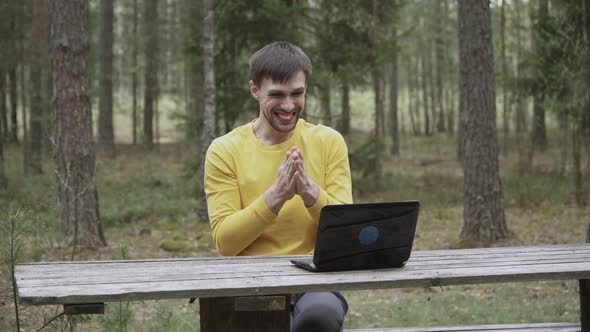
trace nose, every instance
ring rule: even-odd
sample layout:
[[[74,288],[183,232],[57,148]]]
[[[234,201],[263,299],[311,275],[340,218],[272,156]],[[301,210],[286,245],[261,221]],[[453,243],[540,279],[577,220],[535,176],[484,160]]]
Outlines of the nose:
[[[292,111],[295,107],[295,104],[292,98],[290,97],[286,97],[286,98],[281,105],[281,109],[284,111],[288,112]]]

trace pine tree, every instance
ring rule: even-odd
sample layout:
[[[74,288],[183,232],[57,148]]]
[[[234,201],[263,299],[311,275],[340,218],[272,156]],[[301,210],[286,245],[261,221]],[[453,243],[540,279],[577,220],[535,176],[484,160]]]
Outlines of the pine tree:
[[[498,149],[496,129],[495,91],[489,0],[459,0],[459,27],[462,119],[460,123],[464,150],[463,156],[464,182],[464,220],[461,235],[463,239],[479,241],[497,241],[509,235],[504,216],[502,187],[499,172]]]
[[[98,124],[98,133],[97,152],[111,157],[115,155],[113,117],[113,31],[114,11],[113,0],[103,0],[101,3],[101,29],[99,50],[100,54],[100,63],[101,69],[99,73],[99,84],[100,94]]]
[[[49,6],[51,29],[51,56],[55,94],[54,98],[55,116],[54,140],[58,203],[66,235],[66,243],[75,247],[80,244],[92,247],[104,247],[106,243],[99,214],[98,197],[96,183],[96,165],[92,134],[91,105],[88,75],[89,33],[88,29],[89,19],[88,1],[82,0],[51,0]]]
[[[216,108],[216,96],[214,63],[215,45],[215,0],[204,0],[203,3],[203,60],[205,100],[203,119],[203,125],[200,138],[200,175],[199,177],[201,185],[200,196],[200,202],[198,214],[198,220],[202,222],[209,222],[206,198],[204,191],[204,170],[206,153],[215,136]]]

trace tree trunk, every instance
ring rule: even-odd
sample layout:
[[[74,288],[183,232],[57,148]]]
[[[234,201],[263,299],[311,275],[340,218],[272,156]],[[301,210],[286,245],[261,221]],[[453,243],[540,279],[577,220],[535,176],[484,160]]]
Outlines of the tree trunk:
[[[131,63],[132,69],[132,125],[132,140],[133,146],[137,144],[137,136],[138,121],[137,102],[138,80],[138,40],[139,36],[138,31],[138,0],[133,0],[133,23],[132,32],[133,36],[132,39],[132,59]]]
[[[531,138],[531,154],[529,163],[532,164],[532,155],[536,149],[543,151],[547,150],[548,141],[547,143],[546,124],[544,102],[544,94],[536,93],[533,98],[533,118]],[[538,22],[545,22],[548,18],[548,0],[538,0]],[[533,37],[533,46],[534,52],[540,55],[544,53],[544,46],[538,37]]]
[[[526,169],[530,169],[533,165],[535,150],[545,151],[547,148],[547,141],[544,104],[545,94],[541,92],[535,92],[533,96],[533,118],[531,136],[527,154]],[[533,32],[532,38],[533,50],[539,57],[544,57],[545,48],[539,35]],[[538,22],[545,22],[548,18],[548,4],[547,0],[538,0]],[[534,12],[534,8],[533,3],[530,3],[531,7],[531,13]],[[531,21],[534,19],[531,16]]]
[[[54,115],[52,102],[53,98],[53,91],[52,68],[51,60],[49,56],[50,52],[49,35],[46,31],[44,34],[45,40],[43,52],[43,92],[42,94],[43,116],[42,120],[44,124],[43,131],[44,135],[42,137],[42,148],[45,156],[51,159],[53,148],[53,144],[50,136],[54,129],[53,119]],[[49,23],[47,23],[47,31],[49,31]],[[50,17],[47,12],[47,17]]]
[[[412,133],[415,135],[419,135],[418,134],[419,129],[417,128],[415,119],[414,115],[415,109],[414,95],[413,82],[412,84],[413,79],[410,78],[407,91],[408,106],[408,110],[410,121],[410,125],[412,129]]]
[[[342,84],[341,91],[342,89],[342,108],[341,133],[345,136],[350,134],[350,96],[349,98],[350,87],[346,79]]]
[[[412,109],[410,113],[410,119],[414,135],[416,136],[420,135],[420,103],[419,80],[419,61],[420,60],[416,59],[413,68],[413,72],[410,70],[408,70],[408,77],[410,77],[410,82],[411,86],[409,90],[412,93],[409,97],[410,103],[414,103]],[[413,61],[410,58],[409,61]],[[413,66],[408,66],[409,68]]]
[[[427,62],[427,79],[430,104],[431,116],[431,124],[430,133],[434,134],[436,130],[436,123],[438,115],[437,106],[438,102],[436,99],[437,95],[436,93],[435,80],[436,82],[433,61],[432,43],[429,43],[429,48]]]
[[[46,36],[47,0],[33,1],[33,24],[31,53],[30,82],[30,99],[29,136],[28,140],[29,146],[27,150],[31,154],[26,158],[29,162],[26,166],[26,173],[38,174],[42,174],[42,151],[44,132],[43,120],[44,116],[43,111],[44,107],[42,94],[43,86],[42,82],[43,74],[43,52],[46,48]]]
[[[14,58],[10,63],[8,69],[8,80],[9,78],[8,93],[10,96],[10,140],[15,143],[18,143],[18,113],[17,106],[18,108],[17,74],[16,76],[19,60],[19,58]],[[13,41],[9,44],[15,54],[18,47],[18,42],[21,38],[20,29],[17,27],[16,16],[10,18],[10,29],[13,36]]]
[[[444,56],[444,47],[443,34],[445,34],[445,27],[442,22],[443,9],[442,6],[442,0],[436,0],[436,7],[435,20],[437,28],[435,32],[435,54],[436,66],[435,64],[436,72],[436,106],[438,118],[437,121],[436,128],[438,132],[445,132],[445,116],[443,98],[443,75],[445,63]]]
[[[502,0],[502,4],[500,10],[500,37],[501,59],[502,83],[502,103],[503,145],[502,152],[505,157],[508,153],[508,135],[510,131],[510,112],[508,100],[508,91],[507,87],[508,83],[508,68],[506,54],[506,18],[505,9],[507,5],[506,0]]]
[[[568,151],[570,139],[568,132],[569,132],[569,122],[568,115],[564,112],[558,113],[558,117],[559,137],[560,157],[558,160],[559,164],[558,166],[560,175],[565,175],[568,158]]]
[[[521,9],[521,0],[515,0],[516,28],[516,61],[517,65],[516,72],[517,83],[523,74],[523,70],[521,63],[523,59],[522,34]],[[526,132],[526,103],[521,93],[517,93],[516,107],[515,118],[515,131],[519,134]],[[517,84],[516,89],[519,92],[521,92],[520,84]],[[519,140],[520,143],[524,141]],[[521,146],[523,145],[519,144]]]
[[[536,90],[533,94],[533,117],[531,134],[527,154],[526,165],[523,169],[531,169],[533,165],[535,150],[546,150],[547,146],[547,141],[545,123],[544,97],[544,93]],[[540,38],[533,29],[531,32],[532,47],[533,51],[537,56],[542,58],[544,55],[544,48]],[[538,17],[538,22],[543,22],[547,19],[548,11],[548,7],[547,0],[539,0]],[[529,6],[531,23],[534,19],[534,3],[530,1]]]
[[[8,183],[5,171],[4,150],[4,139],[3,135],[0,135],[0,189],[6,189],[8,185]]]
[[[490,9],[488,0],[460,0],[458,8],[461,82],[461,102],[465,120],[462,126],[464,142],[464,220],[461,236],[468,240],[489,242],[503,239],[509,235],[504,216],[502,188],[499,170],[497,137],[496,130],[495,90]]]
[[[448,91],[448,100],[447,123],[447,129],[449,134],[452,135],[455,133],[456,119],[456,87],[457,85],[455,78],[450,79],[456,83],[450,85],[447,89]],[[453,63],[449,62],[449,66],[453,66]],[[456,75],[449,75],[450,78]]]
[[[403,99],[408,96],[407,95],[399,94],[399,80],[398,82],[398,112],[397,112],[399,117],[398,122],[399,128],[398,132],[398,136],[402,135],[406,133],[406,129],[405,124],[406,126],[405,119],[403,110],[403,106],[401,109],[399,105],[407,105],[407,101]]]
[[[424,119],[424,134],[429,137],[430,133],[430,119],[429,110],[428,91],[427,74],[426,57],[423,53],[420,58],[421,58],[421,75],[420,75],[422,94],[422,100]]]
[[[11,129],[10,131],[11,135],[10,140],[13,142],[18,142],[18,125],[17,108],[18,104],[17,93],[17,66],[15,63],[9,70],[8,77],[9,75],[9,89],[8,89],[10,97],[11,113],[10,112],[11,124]]]
[[[107,246],[100,220],[96,179],[95,155],[92,136],[92,121],[87,62],[89,50],[89,36],[88,29],[89,17],[88,2],[84,0],[51,0],[49,4],[51,23],[51,51],[55,96],[54,100],[55,118],[54,136],[55,142],[55,159],[57,179],[58,203],[65,229],[67,244],[76,247],[79,243],[93,248]]]
[[[204,100],[205,104],[204,106],[203,123],[200,140],[200,172],[199,177],[201,185],[200,192],[200,204],[198,212],[198,220],[202,222],[209,222],[207,209],[207,205],[203,182],[206,152],[215,136],[216,110],[216,99],[215,76],[214,66],[215,42],[215,0],[203,0],[204,9],[203,26],[203,59],[204,87],[205,93]]]
[[[158,78],[157,74],[158,68],[158,48],[157,21],[158,17],[157,4],[157,0],[147,0],[144,4],[145,8],[144,23],[145,50],[144,54],[146,67],[145,68],[144,105],[143,128],[143,141],[146,148],[150,151],[154,149],[154,132],[153,128],[154,106],[155,95],[157,94]]]
[[[582,154],[583,128],[581,121],[583,117],[580,111],[577,111],[573,122],[572,139],[573,179],[574,195],[576,203],[578,207],[585,207],[587,204],[587,194],[583,180]]]
[[[24,42],[21,37],[19,44],[19,51],[21,62],[19,69],[20,92],[21,102],[21,115],[23,130],[22,136],[23,140],[23,170],[27,170],[29,162],[28,158],[30,157],[28,136],[27,113],[27,91],[25,81],[26,74],[25,73],[25,67],[26,59],[24,53]]]
[[[160,137],[160,123],[159,102],[159,91],[157,91],[153,101],[154,105],[153,110],[154,108],[154,121],[155,125],[154,132],[154,139],[156,150],[159,151]]]
[[[8,114],[6,104],[6,76],[3,68],[0,64],[0,135],[5,139],[9,137],[8,124]]]
[[[464,129],[466,125],[467,127],[466,120],[466,112],[464,107],[463,98],[463,92],[462,81],[460,81],[461,86],[460,89],[459,112],[459,120],[457,140],[457,159],[463,168],[464,166],[465,144],[465,136]]]
[[[452,52],[456,50],[451,50],[450,41],[450,34],[445,31],[445,49],[444,64],[447,68],[446,73],[446,80],[449,82],[454,82],[456,83],[445,84],[445,97],[447,108],[446,117],[447,115],[446,126],[447,132],[451,135],[453,135],[455,130],[455,97],[454,91],[457,84],[455,78],[454,65]],[[443,0],[444,4],[443,11],[443,15],[446,23],[449,17],[449,5],[448,0]]]
[[[390,81],[389,91],[390,99],[390,115],[389,119],[390,127],[390,133],[392,142],[391,151],[392,155],[396,156],[400,155],[399,128],[398,107],[398,74],[397,57],[397,53],[395,53],[394,58],[391,64]]]
[[[331,105],[331,85],[329,79],[327,79],[319,85],[321,86],[320,93],[321,109],[323,114],[322,115],[321,123],[325,124],[328,126],[332,126]]]
[[[526,124],[527,104],[524,96],[523,95],[521,84],[517,84],[515,88],[517,91],[517,96],[515,114],[515,130],[517,139],[518,163],[518,167],[517,165],[519,175],[524,175],[527,171],[527,146]],[[516,60],[517,64],[516,75],[517,82],[519,82],[524,73],[521,65],[523,50],[522,44],[521,7],[520,0],[515,0],[516,28],[516,44],[517,52]]]
[[[382,159],[382,146],[383,140],[382,125],[384,116],[383,87],[383,80],[382,71],[376,63],[373,64],[372,76],[375,100],[375,124],[374,128],[375,132],[375,148],[374,152],[375,164],[375,184],[381,184],[383,172]],[[380,45],[379,26],[379,13],[380,7],[379,0],[372,0],[372,44],[374,59],[377,63],[377,56]]]
[[[101,69],[99,75],[99,82],[100,95],[99,106],[98,129],[98,136],[97,153],[112,157],[115,157],[113,118],[113,19],[114,13],[113,0],[103,0],[101,3],[101,32],[99,49]]]
[[[202,56],[193,56],[187,57],[188,75],[189,78],[188,85],[187,101],[188,99],[192,105],[187,115],[190,120],[187,135],[189,139],[193,139],[196,146],[200,148],[201,146],[200,140],[201,130],[203,123],[205,101],[204,84],[204,66]],[[187,20],[198,18],[201,24],[188,24],[189,30],[188,32],[191,37],[190,43],[193,45],[202,45],[203,39],[203,8],[201,2],[193,2],[187,5]]]
[[[17,107],[18,103],[17,96],[17,72],[18,60],[14,59],[9,62],[8,73],[9,82],[8,89],[8,94],[10,97],[10,118],[11,122],[10,137],[10,141],[14,142],[18,142],[18,126]],[[10,43],[10,47],[12,48],[14,53],[17,49],[16,41],[18,37],[19,33],[16,22],[16,17],[12,16],[10,19],[10,29],[13,39]]]

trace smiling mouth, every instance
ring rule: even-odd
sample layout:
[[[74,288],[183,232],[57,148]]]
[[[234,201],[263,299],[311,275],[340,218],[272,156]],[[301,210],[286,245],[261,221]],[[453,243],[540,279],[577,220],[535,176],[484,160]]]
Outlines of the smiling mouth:
[[[280,122],[285,123],[289,123],[294,117],[295,116],[295,112],[289,113],[275,112],[275,114],[278,118]]]

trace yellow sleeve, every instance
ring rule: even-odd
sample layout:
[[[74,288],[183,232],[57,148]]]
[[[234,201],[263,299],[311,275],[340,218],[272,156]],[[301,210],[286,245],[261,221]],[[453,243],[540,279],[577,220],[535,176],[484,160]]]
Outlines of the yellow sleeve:
[[[326,167],[325,178],[325,188],[321,188],[318,198],[315,204],[307,209],[315,222],[319,222],[319,218],[321,210],[325,205],[340,204],[348,204],[352,203],[352,192],[351,175],[348,156],[348,151],[344,139],[337,131],[336,134],[332,135],[333,139],[326,143],[325,148],[329,157]]]
[[[237,255],[258,238],[268,226],[272,223],[276,216],[266,205],[261,195],[248,206],[242,209],[235,167],[232,163],[231,154],[214,141],[208,150],[205,163],[204,184],[213,239],[218,251],[225,256],[233,256]]]

